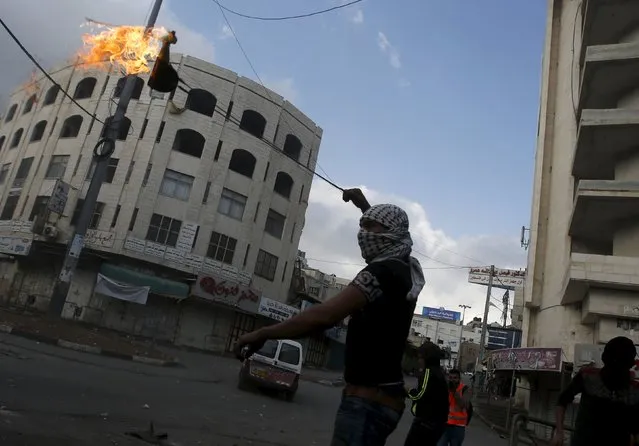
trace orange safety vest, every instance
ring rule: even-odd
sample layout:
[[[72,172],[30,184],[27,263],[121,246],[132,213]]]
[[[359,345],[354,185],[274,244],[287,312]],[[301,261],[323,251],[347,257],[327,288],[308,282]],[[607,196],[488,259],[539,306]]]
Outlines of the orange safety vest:
[[[449,392],[449,406],[448,425],[465,426],[468,424],[468,414],[466,409],[463,409],[457,406],[455,400],[453,392]],[[455,391],[455,393],[461,393],[464,387],[464,383],[460,383],[460,384]]]

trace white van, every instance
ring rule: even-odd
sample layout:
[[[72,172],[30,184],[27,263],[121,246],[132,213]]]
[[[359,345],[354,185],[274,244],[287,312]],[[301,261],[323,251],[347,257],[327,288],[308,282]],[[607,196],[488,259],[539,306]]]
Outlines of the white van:
[[[261,349],[243,362],[239,375],[238,388],[244,390],[248,388],[250,384],[283,392],[287,401],[292,401],[298,388],[303,359],[302,345],[298,342],[293,340],[268,340]]]

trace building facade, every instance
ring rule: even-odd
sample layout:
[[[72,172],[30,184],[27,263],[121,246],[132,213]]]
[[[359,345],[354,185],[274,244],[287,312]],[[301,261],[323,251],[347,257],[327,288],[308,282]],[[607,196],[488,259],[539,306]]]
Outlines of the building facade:
[[[177,90],[170,95],[149,94],[145,76],[139,77],[85,240],[85,252],[75,275],[64,312],[65,316],[105,324],[109,305],[92,293],[98,273],[116,280],[151,281],[151,295],[184,299],[191,296],[192,285],[203,272],[216,278],[220,294],[237,294],[236,286],[250,288],[252,302],[255,294],[276,301],[286,302],[322,135],[320,128],[281,96],[224,68],[188,56],[174,55],[172,61],[188,91]],[[14,92],[0,128],[0,230],[2,253],[10,256],[0,265],[0,288],[5,302],[45,309],[93,171],[92,152],[102,135],[103,125],[74,104],[44,77]],[[53,77],[81,106],[106,123],[112,114],[125,80],[117,70],[85,69],[69,65],[50,72]],[[157,311],[156,326],[168,314],[166,309]],[[238,333],[251,327],[246,322]],[[150,296],[147,308],[155,303]],[[233,303],[220,298],[221,303]]]
[[[601,344],[616,336],[625,335],[639,344],[639,174],[639,151],[636,145],[639,127],[639,1],[591,1],[549,0],[543,63],[539,129],[536,157],[527,277],[524,296],[524,345],[531,347],[561,347],[566,361],[573,362],[576,344]]]
[[[468,326],[463,326],[459,323],[448,321],[432,319],[422,315],[416,314],[412,318],[411,328],[414,334],[424,339],[430,339],[430,341],[450,350],[453,362],[459,350],[460,334],[462,343],[469,342],[479,344],[481,336],[481,328],[475,328]]]

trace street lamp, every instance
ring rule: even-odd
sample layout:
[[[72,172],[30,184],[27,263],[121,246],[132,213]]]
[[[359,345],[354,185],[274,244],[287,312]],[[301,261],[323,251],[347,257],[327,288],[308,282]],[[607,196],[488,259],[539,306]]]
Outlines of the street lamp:
[[[471,306],[467,305],[461,305],[460,303],[459,307],[463,309],[460,331],[460,333],[458,346],[457,365],[457,370],[458,368],[461,372],[461,345],[463,333],[463,329],[465,317],[465,313],[466,309],[468,309],[472,308]]]

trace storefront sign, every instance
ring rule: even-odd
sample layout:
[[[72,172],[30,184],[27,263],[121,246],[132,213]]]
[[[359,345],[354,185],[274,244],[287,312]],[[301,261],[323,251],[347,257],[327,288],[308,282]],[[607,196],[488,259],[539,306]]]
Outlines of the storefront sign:
[[[32,233],[33,221],[11,220],[0,220],[0,233],[9,233],[13,232],[28,233]]]
[[[493,351],[489,358],[492,362],[492,367],[496,370],[512,370],[514,369],[524,371],[542,371],[557,372],[561,371],[562,351],[560,348],[516,348],[514,349],[505,349]]]
[[[54,213],[61,215],[63,214],[68,198],[70,187],[70,185],[58,179],[55,184],[52,194],[49,199],[47,205],[47,209]]]
[[[201,298],[213,301],[241,309],[253,313],[257,312],[260,299],[258,292],[248,287],[235,282],[226,280],[218,276],[202,273],[198,277],[191,290],[192,294]]]
[[[4,254],[13,255],[21,255],[25,256],[28,255],[33,241],[29,238],[15,237],[0,237],[0,253]]]
[[[524,286],[526,271],[495,268],[493,277],[492,286],[496,288],[511,290]],[[490,281],[490,267],[475,267],[469,269],[468,282],[473,284],[488,285]]]
[[[258,314],[262,315],[281,322],[286,320],[299,313],[300,309],[288,305],[281,302],[270,299],[266,297],[262,296],[259,304]]]
[[[94,230],[87,230],[84,239],[84,244],[89,247],[96,248],[112,248],[114,244],[115,240],[115,233],[106,231]]]

